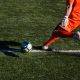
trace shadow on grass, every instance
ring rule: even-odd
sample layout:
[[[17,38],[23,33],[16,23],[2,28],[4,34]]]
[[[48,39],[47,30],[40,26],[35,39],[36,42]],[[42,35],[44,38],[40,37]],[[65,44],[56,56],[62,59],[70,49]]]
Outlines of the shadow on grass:
[[[16,52],[22,52],[21,47],[20,49],[21,43],[13,41],[0,41],[0,51],[4,53],[5,55],[15,57],[20,57],[16,54],[14,53]],[[80,53],[78,52],[74,53],[76,52],[68,53],[62,53],[58,52],[60,53],[56,52],[50,52],[52,53],[48,52],[49,51],[53,51],[50,49],[47,51],[47,55],[52,55],[56,54],[63,55],[75,56],[80,57]],[[42,46],[33,46],[33,49],[36,50],[42,50]]]
[[[60,53],[63,55],[71,56],[80,57],[80,52],[71,52],[67,53]]]
[[[21,52],[21,49],[19,47],[21,44],[17,42],[11,41],[0,41],[0,51],[4,53],[5,55],[15,57],[20,57],[14,53],[16,52]],[[16,48],[15,49],[15,47],[16,47]]]
[[[33,46],[33,49],[38,50],[42,50],[42,46]]]
[[[55,55],[64,55],[69,56],[80,57],[80,52],[50,52],[52,53],[47,53],[48,56],[50,56],[54,54]]]

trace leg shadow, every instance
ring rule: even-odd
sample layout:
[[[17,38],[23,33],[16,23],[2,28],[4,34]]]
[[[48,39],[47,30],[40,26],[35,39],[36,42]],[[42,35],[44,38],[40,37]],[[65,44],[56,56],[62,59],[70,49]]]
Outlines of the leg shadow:
[[[40,50],[44,51],[45,50],[41,47],[43,46],[33,46],[33,50]],[[45,51],[52,51],[52,49],[50,48]]]
[[[42,50],[42,46],[33,46],[33,49],[38,50]]]

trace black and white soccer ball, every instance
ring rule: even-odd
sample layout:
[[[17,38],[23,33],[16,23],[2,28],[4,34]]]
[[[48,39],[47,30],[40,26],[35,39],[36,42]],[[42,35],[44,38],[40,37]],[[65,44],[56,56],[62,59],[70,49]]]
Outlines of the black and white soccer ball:
[[[21,45],[21,47],[22,51],[29,52],[32,50],[32,44],[28,41],[23,41]]]

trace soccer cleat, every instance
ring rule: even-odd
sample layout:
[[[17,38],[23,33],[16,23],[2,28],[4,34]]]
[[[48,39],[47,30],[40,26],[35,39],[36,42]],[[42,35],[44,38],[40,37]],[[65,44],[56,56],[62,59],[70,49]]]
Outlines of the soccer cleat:
[[[52,49],[47,46],[43,46],[42,49],[46,51],[52,51]]]
[[[43,50],[48,50],[48,46],[43,46]]]
[[[80,40],[80,32],[78,30],[77,34],[78,36],[78,40]]]
[[[73,39],[75,39],[80,40],[80,32],[78,31],[73,35]]]

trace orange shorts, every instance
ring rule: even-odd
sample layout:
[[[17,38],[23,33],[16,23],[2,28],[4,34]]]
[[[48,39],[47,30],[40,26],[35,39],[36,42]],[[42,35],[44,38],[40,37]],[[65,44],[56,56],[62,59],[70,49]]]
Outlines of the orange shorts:
[[[79,28],[80,22],[80,20],[79,19],[73,20],[74,19],[69,19],[68,25],[66,27],[62,27],[67,31],[70,32],[74,31],[78,26]]]
[[[52,31],[52,36],[55,34],[61,37],[72,37],[73,36],[73,32],[69,32],[62,28],[63,27],[58,26],[58,28],[57,26],[53,32]]]
[[[72,37],[74,33],[73,33],[76,28],[80,25],[80,21],[79,20],[75,20],[69,19],[69,22],[67,26],[65,27],[61,27],[59,23],[53,32],[52,35],[55,33],[56,34],[63,37]]]

